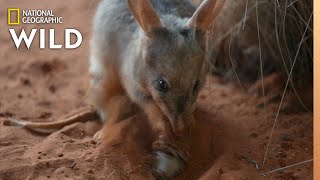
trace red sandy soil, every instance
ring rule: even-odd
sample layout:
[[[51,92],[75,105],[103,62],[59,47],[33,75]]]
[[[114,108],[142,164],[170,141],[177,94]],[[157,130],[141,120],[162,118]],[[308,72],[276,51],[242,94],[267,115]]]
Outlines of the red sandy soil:
[[[88,81],[87,63],[91,21],[97,2],[80,0],[52,1],[29,0],[17,2],[11,1],[0,2],[0,111],[0,159],[0,178],[5,180],[12,179],[152,179],[150,168],[152,161],[151,150],[152,136],[146,121],[143,116],[137,114],[122,121],[118,124],[110,128],[110,133],[105,143],[97,144],[92,141],[92,135],[103,126],[96,120],[71,125],[49,135],[36,134],[21,128],[2,126],[3,118],[8,117],[21,118],[30,121],[38,121],[45,122],[52,121],[86,105]],[[312,159],[312,150],[313,118],[311,112],[297,111],[286,107],[282,108],[269,149],[266,163],[262,165],[264,155],[270,132],[280,101],[276,98],[268,102],[266,115],[263,106],[263,98],[242,92],[238,85],[233,83],[224,83],[217,77],[208,77],[207,85],[201,92],[197,103],[196,122],[192,140],[191,161],[182,175],[176,179],[233,179],[237,180],[254,179],[312,179],[312,162],[261,177],[261,173],[307,160]],[[58,42],[62,43],[63,33],[63,28],[74,28],[79,29],[84,37],[83,45],[76,50],[39,50],[35,41],[30,51],[24,47],[17,51],[9,34],[5,19],[7,7],[19,7],[25,9],[53,9],[55,14],[63,17],[64,24],[60,25],[28,25],[15,27],[15,29],[48,28],[56,28]],[[254,161],[258,163],[259,168],[257,171]]]

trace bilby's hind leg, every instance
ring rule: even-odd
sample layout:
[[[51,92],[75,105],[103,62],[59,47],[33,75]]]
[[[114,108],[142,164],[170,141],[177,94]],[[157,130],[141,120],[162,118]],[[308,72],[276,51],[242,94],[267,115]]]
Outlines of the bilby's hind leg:
[[[91,102],[94,106],[99,115],[101,120],[104,124],[103,128],[95,134],[93,138],[97,141],[99,141],[104,138],[105,126],[108,121],[113,121],[115,118],[115,113],[113,108],[117,103],[117,97],[123,97],[124,91],[120,83],[119,74],[114,65],[110,63],[108,65],[107,61],[102,62],[101,58],[98,58],[93,54],[90,60],[90,75],[91,79],[90,84],[90,98]]]
[[[100,142],[106,138],[109,132],[108,131],[112,126],[130,116],[135,113],[136,108],[128,96],[124,94],[120,95],[118,95],[111,98],[110,99],[106,106],[108,110],[108,118],[106,122],[104,122],[104,124],[101,130],[100,130],[95,134],[93,138],[96,142]]]
[[[107,61],[105,61],[105,63],[99,58],[93,55],[90,60],[90,89],[89,93],[91,102],[95,107],[101,118],[102,122],[106,121],[108,119],[107,115],[108,113],[107,106],[109,102],[112,97],[121,95],[125,92],[124,91],[121,85],[119,77],[119,74],[115,67],[112,63],[107,63]]]

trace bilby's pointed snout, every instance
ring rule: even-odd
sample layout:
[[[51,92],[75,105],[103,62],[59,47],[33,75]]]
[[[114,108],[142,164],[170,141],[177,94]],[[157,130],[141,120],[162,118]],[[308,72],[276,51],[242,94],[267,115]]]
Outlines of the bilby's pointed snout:
[[[182,114],[185,110],[186,109],[187,95],[182,95],[177,98],[177,102],[176,106],[177,112],[178,115]],[[178,118],[177,116],[176,118]]]

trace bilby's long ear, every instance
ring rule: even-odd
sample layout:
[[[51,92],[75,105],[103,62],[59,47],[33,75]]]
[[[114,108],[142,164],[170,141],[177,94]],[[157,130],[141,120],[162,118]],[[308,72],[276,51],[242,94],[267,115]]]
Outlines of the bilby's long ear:
[[[149,0],[128,0],[128,2],[129,8],[132,14],[142,29],[147,35],[150,34],[153,29],[162,28],[163,26],[157,14]]]
[[[224,4],[225,0],[204,0],[199,7],[187,23],[187,27],[192,28],[196,28],[200,30],[206,31],[213,23],[213,22],[216,17],[220,12]]]

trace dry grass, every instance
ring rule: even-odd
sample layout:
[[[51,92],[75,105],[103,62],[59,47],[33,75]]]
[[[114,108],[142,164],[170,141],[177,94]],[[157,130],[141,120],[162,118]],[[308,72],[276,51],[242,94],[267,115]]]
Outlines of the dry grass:
[[[280,72],[287,78],[292,67],[293,69],[292,80],[291,85],[298,85],[306,83],[312,86],[313,52],[313,31],[312,22],[308,25],[306,34],[298,51],[300,41],[303,35],[308,22],[313,13],[313,2],[309,0],[304,1],[300,0],[285,0],[281,1],[277,0],[227,0],[221,14],[216,21],[215,25],[213,53],[213,72],[225,75],[231,70],[228,57],[228,51],[226,51],[231,35],[231,31],[233,31],[233,38],[231,47],[231,55],[235,60],[237,71],[242,80],[249,80],[253,81],[261,78],[261,65],[264,75],[274,71]],[[296,57],[297,59],[296,65],[293,68],[293,62]],[[248,75],[256,78],[248,79]],[[248,70],[248,65],[251,70]]]

